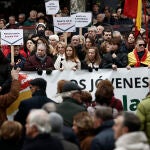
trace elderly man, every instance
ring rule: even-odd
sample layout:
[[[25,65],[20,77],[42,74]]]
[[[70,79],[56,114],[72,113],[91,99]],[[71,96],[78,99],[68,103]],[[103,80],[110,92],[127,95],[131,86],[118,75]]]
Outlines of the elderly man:
[[[148,49],[144,48],[146,47],[145,41],[141,38],[138,38],[136,41],[135,49],[131,52],[128,54],[128,64],[127,69],[131,69],[131,67],[146,67],[150,68],[150,51],[149,53]]]
[[[59,104],[58,104],[57,108],[57,112],[63,117],[64,121],[64,125],[71,127],[72,127],[73,123],[73,116],[77,114],[79,112],[84,111],[86,110],[84,106],[83,108],[81,97],[81,88],[76,84],[70,81],[65,83],[64,84],[62,90],[61,96],[62,94],[63,102]]]
[[[53,63],[51,57],[49,56],[47,56],[46,51],[46,46],[43,44],[39,44],[38,46],[37,44],[37,49],[36,53],[32,56],[30,56],[24,65],[24,66],[23,70],[28,71],[36,71],[41,70],[54,69]]]
[[[51,127],[49,120],[48,113],[43,110],[39,109],[34,109],[36,110],[31,110],[28,116],[27,115],[26,124],[26,135],[27,137],[23,145],[22,150],[50,150],[48,149],[55,150],[63,150],[63,147],[60,141],[61,140],[59,140],[55,138],[50,135]]]
[[[115,150],[119,150],[123,149],[128,150],[135,149],[135,150],[139,149],[144,150],[150,150],[149,146],[147,142],[148,141],[146,136],[144,132],[140,131],[140,128],[141,124],[140,120],[134,113],[130,112],[124,112],[118,116],[115,120],[115,123],[113,127],[114,132],[114,136],[116,140],[115,144],[116,148]]]

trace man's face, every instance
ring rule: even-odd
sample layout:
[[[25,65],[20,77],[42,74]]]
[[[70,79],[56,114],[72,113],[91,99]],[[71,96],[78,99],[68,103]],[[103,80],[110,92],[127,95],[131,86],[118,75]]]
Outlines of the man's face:
[[[42,57],[44,57],[46,54],[46,50],[41,47],[38,47],[37,50],[37,56]]]
[[[145,45],[146,47],[144,40],[138,40],[136,43],[136,48],[138,52],[144,51],[145,49]]]
[[[96,33],[93,28],[90,28],[88,31],[88,36],[89,36],[94,38],[96,35]]]
[[[123,134],[123,127],[124,129],[123,124],[123,116],[119,116],[115,119],[115,123],[113,127],[114,132],[114,136],[116,140],[117,139]]]
[[[110,41],[112,37],[112,36],[111,32],[104,32],[103,39],[107,41]]]
[[[32,94],[36,92],[35,91],[39,90],[38,89],[38,87],[36,86],[30,85],[30,90]]]
[[[73,36],[71,42],[72,45],[76,47],[77,46],[79,45],[80,41],[79,37],[75,36]]]

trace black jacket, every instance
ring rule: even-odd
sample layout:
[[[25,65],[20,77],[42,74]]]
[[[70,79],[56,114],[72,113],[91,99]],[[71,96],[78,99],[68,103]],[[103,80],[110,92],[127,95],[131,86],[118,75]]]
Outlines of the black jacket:
[[[109,52],[103,55],[102,64],[102,68],[112,68],[113,63],[114,64],[117,65],[117,68],[125,68],[127,66],[128,62],[128,58],[126,53],[118,52],[114,53],[118,56],[116,58],[112,58],[112,54],[113,53]]]
[[[19,109],[17,113],[14,118],[14,120],[18,121],[23,125],[25,125],[26,118],[28,114],[31,109],[40,109],[45,103],[50,102],[54,102],[55,104],[55,102],[48,98],[45,92],[41,90],[39,90],[35,92],[32,96],[33,97],[22,101],[21,102],[18,109]]]
[[[106,121],[99,127],[98,132],[99,132],[96,137],[92,140],[91,150],[113,150],[115,146],[114,132],[112,128],[112,127],[114,123],[114,121],[113,120],[110,120]]]
[[[0,85],[2,88],[2,92],[1,90],[0,94],[4,94],[8,92],[9,92],[11,85],[11,80],[12,82],[11,75],[11,68],[9,64],[10,63],[4,63],[6,64],[2,63],[0,65]]]
[[[30,138],[29,140],[29,138],[24,141],[26,142],[24,142],[22,150],[63,150],[63,146],[61,142],[61,141],[56,138],[50,136],[52,135],[48,134],[39,134],[39,135],[32,139]]]

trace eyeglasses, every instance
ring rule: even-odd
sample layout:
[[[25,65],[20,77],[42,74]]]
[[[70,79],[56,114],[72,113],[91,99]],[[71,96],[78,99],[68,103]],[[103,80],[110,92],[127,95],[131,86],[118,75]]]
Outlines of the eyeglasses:
[[[143,44],[139,44],[140,48],[141,46],[145,47],[147,45]]]

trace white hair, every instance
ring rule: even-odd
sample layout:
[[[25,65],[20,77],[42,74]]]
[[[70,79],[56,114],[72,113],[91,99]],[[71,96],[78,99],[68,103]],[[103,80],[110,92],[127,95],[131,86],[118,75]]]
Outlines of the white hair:
[[[49,38],[49,39],[54,38],[58,43],[59,39],[59,36],[55,34],[54,35],[50,35]]]
[[[41,43],[42,44],[38,44],[37,47],[38,50],[39,48],[43,50],[46,50],[46,45]]]
[[[34,109],[32,110],[31,110],[28,116],[29,125],[31,126],[35,126],[37,129],[39,133],[50,133],[51,129],[51,125],[49,123],[49,117],[47,112],[41,109]]]

